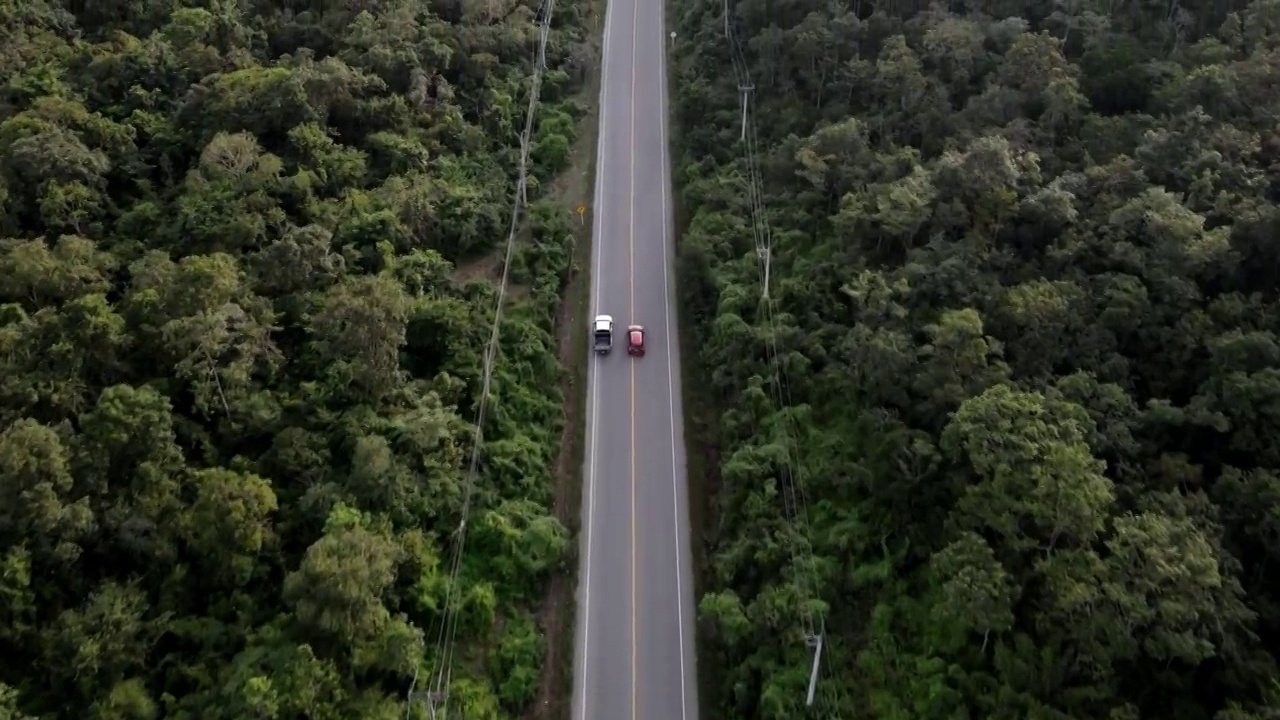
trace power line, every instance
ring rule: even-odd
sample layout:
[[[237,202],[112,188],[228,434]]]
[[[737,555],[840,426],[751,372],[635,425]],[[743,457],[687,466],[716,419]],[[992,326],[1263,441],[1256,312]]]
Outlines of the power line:
[[[753,108],[755,86],[751,79],[749,66],[735,27],[737,20],[730,0],[724,0],[724,30],[736,82],[742,101],[742,127],[740,139],[746,173],[747,200],[751,209],[753,238],[761,289],[760,309],[767,329],[766,350],[773,375],[771,384],[782,427],[785,458],[780,468],[784,510],[792,531],[792,555],[800,583],[809,582],[809,594],[802,613],[806,642],[814,651],[806,704],[813,706],[825,636],[825,613],[819,608],[813,607],[813,601],[818,600],[820,587],[812,545],[809,539],[807,501],[798,472],[801,468],[791,393],[777,343],[778,327],[773,299],[770,292],[771,270],[774,252],[763,192],[764,181],[759,166],[758,140]]]
[[[512,213],[490,336],[485,349],[482,372],[482,387],[478,402],[473,445],[465,481],[460,520],[450,562],[449,579],[435,655],[437,665],[427,692],[416,691],[420,671],[417,666],[407,696],[406,718],[411,713],[414,700],[426,702],[431,720],[447,719],[459,613],[456,608],[460,574],[480,457],[492,378],[492,371],[499,348],[501,321],[511,263],[522,210],[528,206],[528,162],[543,73],[546,68],[546,50],[555,0],[541,0],[538,12],[538,36],[524,128],[519,136],[520,150]]]
[[[767,327],[766,348],[773,374],[771,383],[775,402],[782,413],[788,442],[784,445],[788,458],[781,468],[785,505],[789,518],[794,525],[807,526],[807,511],[801,507],[793,474],[795,467],[799,465],[794,437],[793,418],[784,410],[790,406],[789,390],[777,348],[777,325],[768,285],[773,257],[772,236],[763,194],[763,180],[758,161],[758,138],[752,110],[751,94],[754,89],[745,57],[733,26],[736,18],[732,18],[726,25],[740,91],[743,92],[744,111],[743,118],[743,158],[747,173],[746,186],[752,219],[752,229],[756,248],[757,266],[762,288],[761,310]],[[808,621],[807,634],[813,635],[816,630],[811,611],[806,610]],[[726,12],[732,14],[731,6],[725,1]],[[812,571],[812,563],[801,563],[797,557],[797,564],[807,564]],[[817,588],[815,575],[813,589]]]

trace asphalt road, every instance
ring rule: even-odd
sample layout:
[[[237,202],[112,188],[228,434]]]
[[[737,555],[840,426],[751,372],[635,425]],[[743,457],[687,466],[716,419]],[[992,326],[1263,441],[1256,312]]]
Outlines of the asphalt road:
[[[593,357],[590,364],[573,708],[573,720],[697,720],[693,632],[694,614],[677,330],[668,138],[665,52],[669,41],[663,18],[663,0],[606,0],[593,232],[592,315],[611,314],[615,322],[613,353]],[[626,353],[626,327],[632,323],[646,326],[647,356],[635,360]]]

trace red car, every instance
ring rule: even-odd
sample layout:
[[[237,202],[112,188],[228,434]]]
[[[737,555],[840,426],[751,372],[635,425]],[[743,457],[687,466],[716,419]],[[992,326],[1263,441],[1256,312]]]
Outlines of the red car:
[[[645,355],[645,330],[643,326],[637,325],[630,325],[628,328],[628,342],[627,351],[629,355],[639,357]]]

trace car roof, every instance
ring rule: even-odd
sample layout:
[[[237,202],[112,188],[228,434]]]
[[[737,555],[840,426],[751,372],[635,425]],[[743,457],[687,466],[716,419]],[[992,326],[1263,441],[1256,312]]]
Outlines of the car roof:
[[[594,320],[598,323],[605,322],[610,323],[614,322],[612,316],[602,314],[595,317],[597,318]]]

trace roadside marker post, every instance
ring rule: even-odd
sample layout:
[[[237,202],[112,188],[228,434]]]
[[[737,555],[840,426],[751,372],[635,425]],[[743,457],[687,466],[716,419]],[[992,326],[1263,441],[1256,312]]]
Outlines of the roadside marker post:
[[[586,209],[585,205],[580,205],[576,207],[576,211],[580,218],[580,225],[585,225],[585,213]]]

